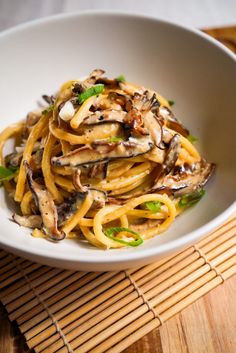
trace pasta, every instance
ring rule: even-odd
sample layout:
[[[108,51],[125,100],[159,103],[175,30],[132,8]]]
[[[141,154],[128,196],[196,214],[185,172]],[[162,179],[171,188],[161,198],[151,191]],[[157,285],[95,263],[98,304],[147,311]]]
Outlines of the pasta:
[[[174,115],[167,100],[154,91],[127,82],[122,75],[114,79],[105,78],[103,70],[95,70],[84,80],[75,80],[66,82],[55,96],[42,96],[48,105],[45,109],[40,109],[29,113],[24,121],[6,128],[0,135],[0,179],[9,194],[19,205],[22,214],[14,214],[13,219],[19,224],[33,229],[32,235],[36,237],[45,237],[54,241],[59,241],[65,238],[76,238],[80,241],[86,241],[96,247],[107,249],[141,245],[146,240],[167,230],[180,213],[200,200],[204,193],[203,187],[211,176],[215,166],[205,161],[194,146],[193,137],[188,130]],[[3,150],[7,140],[12,138],[15,140],[14,152],[4,156]]]

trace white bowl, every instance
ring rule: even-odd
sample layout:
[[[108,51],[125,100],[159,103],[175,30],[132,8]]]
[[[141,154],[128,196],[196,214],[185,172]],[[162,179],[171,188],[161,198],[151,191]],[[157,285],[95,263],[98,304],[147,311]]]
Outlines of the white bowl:
[[[57,244],[30,236],[30,231],[9,221],[11,214],[2,189],[0,196],[0,215],[1,219],[0,242],[2,247],[23,257],[49,265],[72,269],[99,271],[118,270],[146,264],[195,242],[226,220],[236,209],[235,197],[236,193],[236,115],[236,62],[234,54],[213,39],[198,31],[148,17],[106,12],[92,12],[78,14],[61,15],[25,24],[4,32],[0,36],[0,94],[1,100],[0,109],[0,129],[25,116],[29,110],[34,108],[41,95],[53,93],[65,80],[86,76],[93,68],[104,68],[110,76],[124,74],[129,80],[157,90],[167,98],[175,100],[174,112],[199,139],[198,146],[206,159],[217,163],[216,175],[207,187],[207,194],[200,203],[179,217],[166,233],[147,241],[140,247],[103,251],[72,240],[65,240]]]

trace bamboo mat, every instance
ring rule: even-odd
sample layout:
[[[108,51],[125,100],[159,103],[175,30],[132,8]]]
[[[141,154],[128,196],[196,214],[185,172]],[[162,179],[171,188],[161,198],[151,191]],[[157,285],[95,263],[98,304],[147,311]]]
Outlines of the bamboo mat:
[[[183,251],[141,268],[117,272],[95,273],[77,272],[53,268],[34,263],[3,251],[0,252],[0,298],[6,309],[10,320],[16,321],[27,342],[29,348],[42,353],[92,352],[97,353],[109,352],[116,353],[120,352],[174,315],[200,297],[205,294],[231,276],[236,273],[236,216],[219,228],[197,244]]]
[[[36,264],[0,250],[0,299],[7,311],[10,320],[15,321],[24,336],[29,348],[39,353],[86,352],[120,352],[154,329],[158,327],[171,317],[236,273],[236,215],[218,229],[196,245],[153,264],[141,268],[126,271],[106,273],[90,273],[62,270]],[[207,30],[204,31],[225,43],[232,50],[236,52],[236,27],[231,28]]]

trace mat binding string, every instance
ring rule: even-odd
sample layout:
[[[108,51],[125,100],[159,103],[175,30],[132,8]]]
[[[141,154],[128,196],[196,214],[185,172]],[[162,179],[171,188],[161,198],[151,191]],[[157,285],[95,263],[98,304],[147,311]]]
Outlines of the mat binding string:
[[[15,265],[24,278],[27,283],[37,299],[38,299],[39,303],[43,306],[48,315],[52,321],[53,325],[55,326],[56,330],[59,334],[68,350],[68,353],[74,353],[74,352],[69,343],[58,322],[53,314],[51,313],[49,308],[39,294],[38,294],[36,289],[32,284],[28,277],[25,273],[21,266],[15,260],[13,256],[12,259],[12,260]]]

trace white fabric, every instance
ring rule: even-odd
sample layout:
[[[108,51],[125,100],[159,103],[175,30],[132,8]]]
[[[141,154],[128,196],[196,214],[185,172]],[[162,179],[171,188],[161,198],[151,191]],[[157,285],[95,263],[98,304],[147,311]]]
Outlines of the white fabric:
[[[170,20],[185,25],[202,28],[232,25],[236,25],[236,0],[116,0],[27,0],[0,0],[0,30],[4,29],[29,20],[50,15],[57,13],[96,9],[101,9],[120,10],[135,13],[150,14],[160,18]]]
[[[66,0],[64,7],[64,11],[71,11],[84,9],[107,9],[126,10],[130,12],[138,12],[138,13],[154,15],[162,19],[170,20],[182,24],[198,27],[211,27],[236,24],[236,0],[120,0],[116,1],[112,0],[86,0],[82,1],[74,0]]]

